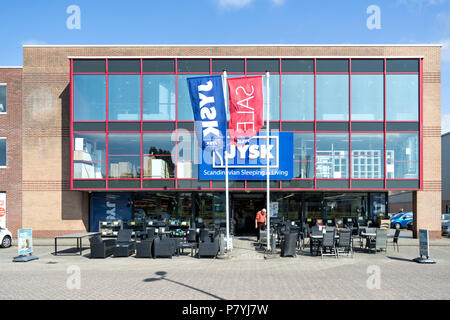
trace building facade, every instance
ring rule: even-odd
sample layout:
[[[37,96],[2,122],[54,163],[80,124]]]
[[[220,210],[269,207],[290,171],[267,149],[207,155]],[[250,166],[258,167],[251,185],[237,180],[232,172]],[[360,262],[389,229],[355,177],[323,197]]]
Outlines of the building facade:
[[[22,67],[0,67],[0,206],[1,210],[0,215],[5,214],[6,225],[11,226],[11,231],[15,233],[21,225],[22,201]]]
[[[362,216],[369,218],[387,214],[388,193],[394,191],[412,191],[416,230],[426,227],[432,237],[440,237],[441,191],[440,117],[440,46],[415,45],[409,46],[369,45],[288,45],[204,46],[24,46],[22,133],[22,208],[20,212],[7,211],[19,227],[32,227],[35,236],[46,236],[77,231],[96,230],[101,219],[130,219],[136,216],[174,217],[201,222],[212,222],[225,219],[224,180],[199,180],[199,167],[195,157],[193,116],[186,79],[194,76],[221,74],[225,69],[229,77],[269,74],[271,130],[294,133],[292,153],[293,178],[288,180],[271,180],[271,202],[277,203],[279,215],[293,220],[322,217]],[[230,180],[231,215],[237,231],[244,233],[250,231],[255,212],[265,206],[265,180]]]
[[[450,213],[450,171],[448,165],[442,165],[442,213]],[[442,135],[442,163],[445,164],[449,163],[450,159],[450,131]]]

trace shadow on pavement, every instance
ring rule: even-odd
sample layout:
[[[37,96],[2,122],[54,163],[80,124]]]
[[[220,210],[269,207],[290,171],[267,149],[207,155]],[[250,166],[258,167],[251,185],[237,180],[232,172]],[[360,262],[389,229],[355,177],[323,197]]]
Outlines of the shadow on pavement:
[[[411,259],[409,259],[397,257],[387,256],[387,258],[394,260],[408,262],[415,262]]]
[[[165,280],[176,284],[202,293],[219,300],[225,300],[225,299],[205,291],[188,285],[177,281],[166,278],[167,272],[163,271],[159,271],[154,273],[160,278],[149,278],[142,280],[145,282],[153,282],[163,280]]]

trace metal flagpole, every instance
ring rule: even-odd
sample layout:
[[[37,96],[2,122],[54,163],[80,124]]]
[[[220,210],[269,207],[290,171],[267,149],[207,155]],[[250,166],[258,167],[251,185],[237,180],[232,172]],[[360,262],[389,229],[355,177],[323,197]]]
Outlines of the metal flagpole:
[[[228,167],[227,146],[227,141],[228,133],[226,133],[225,140],[225,147],[224,145],[225,150],[224,154],[225,160],[225,178],[226,200],[226,250],[228,251],[231,249],[229,243],[230,243],[229,239],[230,235],[229,230],[230,232],[229,201],[229,186]],[[227,73],[225,70],[223,73],[223,92],[225,105],[225,109],[228,110],[228,102],[226,98],[226,85]]]
[[[271,250],[270,241],[270,162],[268,150],[269,150],[269,140],[270,124],[270,120],[269,115],[270,117],[269,106],[270,106],[269,99],[270,99],[269,92],[269,81],[270,73],[266,71],[266,165],[267,173],[266,171],[267,194],[266,217],[267,239],[267,250],[269,251]]]

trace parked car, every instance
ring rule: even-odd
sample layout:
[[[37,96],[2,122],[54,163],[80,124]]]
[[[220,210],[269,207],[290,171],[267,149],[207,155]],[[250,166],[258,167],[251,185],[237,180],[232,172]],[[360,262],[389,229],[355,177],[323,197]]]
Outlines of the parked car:
[[[412,220],[406,224],[406,229],[409,230],[413,230],[413,221]]]
[[[450,213],[443,213],[441,218],[442,222],[442,223],[447,222],[449,222],[450,220]]]
[[[0,227],[0,247],[7,248],[11,246],[12,242],[12,234],[8,229]]]
[[[407,226],[408,222],[412,222],[413,218],[413,213],[411,212],[406,212],[402,214],[395,216],[394,217],[390,219],[390,222],[391,228],[399,229],[406,228],[406,224]]]
[[[450,234],[450,221],[446,221],[448,222],[443,222],[442,225],[442,235],[444,236],[448,236],[449,238]]]

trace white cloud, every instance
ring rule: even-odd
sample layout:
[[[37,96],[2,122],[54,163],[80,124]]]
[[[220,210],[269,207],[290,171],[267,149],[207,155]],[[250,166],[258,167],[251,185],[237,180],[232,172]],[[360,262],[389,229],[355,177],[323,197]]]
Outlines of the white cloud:
[[[256,1],[254,0],[215,0],[218,4],[220,8],[227,9],[240,9],[248,6],[254,2]],[[276,6],[284,5],[285,1],[286,0],[269,0],[269,2]]]
[[[448,132],[450,132],[450,114],[444,114],[442,115],[441,126],[441,133],[444,134]]]
[[[249,5],[254,1],[252,0],[216,0],[221,8],[224,8],[239,9]]]
[[[441,60],[444,62],[450,62],[450,38],[446,38],[448,39],[442,39],[438,42],[442,44],[441,55]]]
[[[32,39],[28,40],[26,40],[21,42],[21,44],[22,46],[27,45],[43,45],[47,44],[46,42],[38,40]]]
[[[443,4],[447,2],[447,0],[401,0],[397,1],[401,4],[412,5],[417,5],[421,6],[426,5],[438,5]]]

